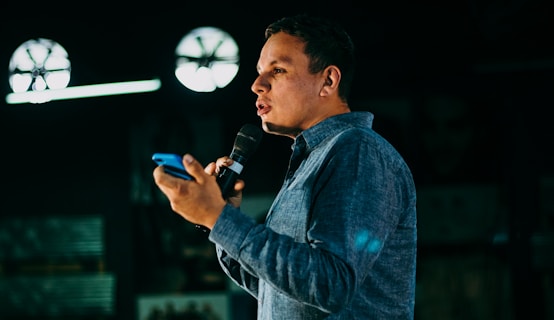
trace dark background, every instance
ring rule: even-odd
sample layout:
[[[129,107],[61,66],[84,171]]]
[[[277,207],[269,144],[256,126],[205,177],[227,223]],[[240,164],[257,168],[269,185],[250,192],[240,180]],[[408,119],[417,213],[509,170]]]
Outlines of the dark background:
[[[374,128],[395,145],[411,167],[421,195],[417,319],[529,319],[554,319],[552,241],[554,222],[551,110],[554,100],[554,24],[549,1],[490,1],[466,0],[453,3],[397,1],[358,7],[345,3],[259,3],[248,7],[228,3],[174,4],[154,3],[147,7],[114,8],[103,3],[62,14],[49,7],[2,10],[0,60],[5,62],[0,92],[3,97],[11,91],[8,82],[8,62],[14,50],[25,41],[41,37],[55,40],[68,51],[72,69],[70,86],[159,78],[163,85],[157,92],[17,105],[0,104],[1,183],[0,298],[17,294],[31,300],[25,290],[44,290],[14,284],[12,280],[33,275],[48,278],[67,275],[108,273],[117,279],[108,310],[71,309],[52,313],[39,297],[35,313],[8,306],[0,311],[6,317],[32,318],[37,313],[54,317],[93,318],[138,319],[136,304],[139,296],[231,291],[239,297],[232,315],[243,320],[253,315],[253,301],[230,289],[214,261],[212,248],[203,234],[174,215],[151,182],[152,152],[192,152],[204,163],[229,153],[236,133],[244,123],[259,123],[254,109],[255,95],[250,91],[265,26],[279,17],[307,10],[342,22],[357,45],[358,69],[350,103],[353,109],[375,112]],[[233,83],[212,93],[195,93],[182,86],[173,75],[176,45],[189,30],[210,25],[228,31],[239,44],[241,68]],[[103,221],[101,255],[52,257],[41,250],[30,250],[28,242],[42,220],[97,216]],[[262,144],[246,166],[244,176],[251,199],[266,199],[278,190],[288,159],[291,140],[264,135]],[[432,98],[445,96],[438,112],[427,110]],[[61,236],[60,233],[43,236],[33,238],[33,246]],[[36,256],[17,256],[15,247],[34,252]],[[448,121],[437,122],[436,117],[457,114]],[[25,224],[39,220],[38,226]]]

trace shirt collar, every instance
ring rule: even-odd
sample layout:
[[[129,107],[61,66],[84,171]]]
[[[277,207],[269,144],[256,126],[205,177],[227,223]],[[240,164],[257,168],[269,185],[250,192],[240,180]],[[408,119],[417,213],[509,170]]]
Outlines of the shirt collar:
[[[305,143],[308,149],[311,149],[315,147],[329,136],[333,136],[341,132],[346,128],[351,127],[366,128],[371,128],[374,116],[371,112],[365,111],[357,111],[355,112],[350,112],[337,115],[328,118],[305,130],[301,134],[296,137],[295,142],[296,145]]]

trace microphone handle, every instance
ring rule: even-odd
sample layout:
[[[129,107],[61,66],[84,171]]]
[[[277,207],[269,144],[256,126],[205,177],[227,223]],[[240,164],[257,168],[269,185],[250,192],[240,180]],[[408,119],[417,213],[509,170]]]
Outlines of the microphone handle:
[[[236,172],[229,168],[226,168],[218,175],[217,180],[221,190],[223,198],[227,198],[229,194],[233,189],[236,181],[239,175],[240,174]]]
[[[233,164],[228,167],[224,167],[220,173],[217,178],[218,183],[222,192],[223,198],[226,199],[229,195],[229,193],[233,191],[235,182],[243,169],[243,164],[246,162],[247,158],[242,155],[234,150],[233,150],[229,157],[233,160]]]

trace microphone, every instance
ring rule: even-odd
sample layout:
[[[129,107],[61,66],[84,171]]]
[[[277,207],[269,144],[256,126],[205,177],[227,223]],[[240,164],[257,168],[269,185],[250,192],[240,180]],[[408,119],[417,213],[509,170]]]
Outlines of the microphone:
[[[235,139],[232,151],[229,157],[234,161],[232,165],[228,167],[224,167],[217,177],[217,181],[221,189],[222,194],[224,198],[227,198],[234,187],[235,182],[242,171],[246,162],[255,151],[260,143],[263,131],[257,126],[250,124],[246,124],[242,126]]]

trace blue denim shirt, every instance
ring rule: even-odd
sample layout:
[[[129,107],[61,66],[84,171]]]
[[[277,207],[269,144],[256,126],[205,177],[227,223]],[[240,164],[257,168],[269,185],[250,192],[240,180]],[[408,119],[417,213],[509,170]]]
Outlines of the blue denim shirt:
[[[329,118],[302,132],[294,141],[288,171],[281,188],[268,212],[265,224],[260,224],[237,208],[227,205],[210,233],[209,238],[216,246],[219,262],[226,274],[258,300],[258,319],[286,320],[333,319],[414,319],[416,256],[416,192],[411,172],[402,157],[386,140],[371,129],[373,114],[366,112],[351,112]]]

